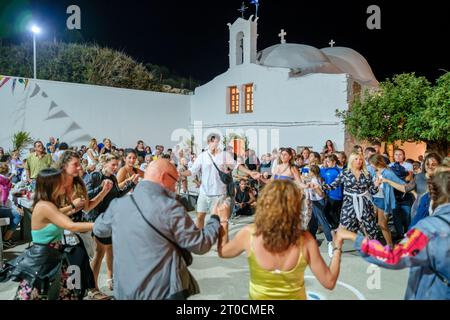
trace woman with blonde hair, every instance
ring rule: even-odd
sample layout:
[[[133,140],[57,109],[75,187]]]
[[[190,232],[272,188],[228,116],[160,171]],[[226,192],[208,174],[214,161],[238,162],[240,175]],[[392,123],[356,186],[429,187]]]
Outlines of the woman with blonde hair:
[[[109,138],[105,138],[103,141],[104,146],[103,147],[100,152],[100,154],[108,154],[113,152],[112,142],[111,141]]]
[[[138,181],[138,177],[136,174],[133,179],[127,179],[119,184],[116,177],[119,164],[119,158],[113,154],[107,154],[104,159],[104,163],[100,172],[95,172],[90,175],[90,179],[86,182],[86,186],[89,193],[96,194],[102,189],[107,180],[113,183],[109,192],[95,208],[89,212],[86,216],[90,221],[95,221],[99,215],[105,212],[112,200],[123,197],[135,187]],[[98,289],[98,278],[103,259],[106,255],[107,285],[111,291],[113,288],[113,261],[112,238],[103,238],[95,237],[96,245],[96,252],[91,264]]]
[[[305,269],[309,265],[313,273],[324,287],[330,290],[334,288],[339,274],[342,242],[335,243],[334,255],[329,266],[326,265],[321,255],[316,241],[309,232],[303,231],[302,222],[300,215],[302,209],[301,192],[291,180],[275,180],[268,183],[263,190],[257,202],[255,224],[244,227],[230,242],[228,238],[228,221],[221,221],[221,235],[218,242],[218,253],[221,258],[233,258],[245,251],[247,255],[250,271],[250,280],[249,293],[250,299],[259,300],[289,299],[306,300],[306,295],[304,276]],[[228,210],[229,208],[219,207],[219,210]]]
[[[346,229],[353,232],[361,230],[372,239],[377,238],[377,225],[375,220],[373,206],[371,196],[378,192],[378,188],[381,183],[379,178],[374,182],[365,165],[365,161],[362,154],[358,152],[354,152],[349,156],[348,168],[342,171],[332,184],[325,184],[323,187],[324,190],[332,190],[342,185],[344,193],[343,203],[341,211],[341,216],[340,225]]]
[[[88,149],[84,157],[88,161],[88,165],[89,167],[94,166],[98,163],[99,153],[97,142],[98,141],[94,138],[92,138],[88,146]]]
[[[449,244],[450,224],[450,169],[443,167],[437,169],[429,182],[429,188],[432,201],[432,214],[418,222],[406,235],[401,242],[393,248],[387,246],[383,247],[378,241],[368,239],[345,230],[338,230],[336,238],[355,241],[354,247],[366,261],[384,268],[396,270],[410,268],[408,282],[405,296],[405,300],[450,300],[450,289],[449,285],[450,273],[450,248]]]

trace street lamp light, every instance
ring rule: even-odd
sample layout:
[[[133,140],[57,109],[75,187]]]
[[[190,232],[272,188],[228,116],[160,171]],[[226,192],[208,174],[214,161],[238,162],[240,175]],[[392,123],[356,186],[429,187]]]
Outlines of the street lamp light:
[[[31,28],[31,30],[33,34],[33,52],[34,70],[34,79],[36,79],[36,35],[40,33],[41,31],[41,30],[38,26],[34,25]]]

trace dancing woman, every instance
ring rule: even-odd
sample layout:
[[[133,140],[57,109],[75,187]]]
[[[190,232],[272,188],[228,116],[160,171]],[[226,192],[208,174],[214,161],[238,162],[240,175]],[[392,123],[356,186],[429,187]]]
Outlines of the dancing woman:
[[[353,152],[349,158],[348,168],[341,172],[334,182],[323,186],[323,190],[332,190],[342,185],[344,193],[343,204],[341,212],[341,218],[340,223],[341,227],[353,232],[361,230],[371,239],[377,238],[377,225],[375,220],[373,206],[371,196],[377,193],[381,180],[377,179],[375,183],[366,168],[363,156],[358,152]]]

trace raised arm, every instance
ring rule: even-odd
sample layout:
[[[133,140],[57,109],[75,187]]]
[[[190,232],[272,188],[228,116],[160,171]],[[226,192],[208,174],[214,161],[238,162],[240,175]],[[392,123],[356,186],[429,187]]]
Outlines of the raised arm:
[[[92,199],[91,199],[85,203],[84,212],[88,212],[97,207],[101,201],[102,201],[112,188],[113,184],[111,180],[104,180],[102,184],[102,189],[100,193]]]

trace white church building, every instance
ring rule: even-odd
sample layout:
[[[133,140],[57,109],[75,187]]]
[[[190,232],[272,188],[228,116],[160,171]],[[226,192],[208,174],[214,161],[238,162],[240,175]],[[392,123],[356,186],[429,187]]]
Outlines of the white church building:
[[[13,76],[0,76],[0,145],[6,149],[11,148],[11,138],[16,131],[29,131],[34,138],[46,141],[51,135],[74,145],[86,144],[92,136],[100,140],[107,136],[116,144],[122,147],[134,147],[137,140],[142,139],[149,145],[161,144],[171,147],[193,134],[197,142],[204,140],[208,133],[212,131],[227,135],[232,132],[248,136],[251,148],[261,154],[283,146],[299,147],[308,146],[321,151],[326,139],[331,139],[339,150],[345,150],[346,136],[344,128],[334,111],[349,108],[353,95],[361,90],[375,88],[379,85],[366,59],[351,48],[331,47],[320,49],[307,45],[286,43],[284,30],[280,33],[281,43],[257,52],[257,17],[248,20],[239,18],[229,26],[229,69],[206,84],[197,88],[193,95],[181,95],[40,80],[18,78]]]
[[[309,146],[321,151],[327,139],[333,140],[338,150],[344,150],[345,136],[344,127],[336,116],[336,110],[347,109],[354,93],[378,86],[378,82],[365,58],[351,48],[333,47],[321,49],[306,45],[286,43],[284,30],[280,33],[281,43],[257,52],[257,18],[250,17],[249,21],[239,17],[234,24],[229,24],[230,35],[229,50],[229,69],[208,83],[196,89],[191,101],[191,121],[202,121],[203,128],[222,128],[229,130],[245,131],[251,142],[257,132],[258,142],[254,146],[263,154],[265,146],[271,146],[278,139],[280,146],[289,146],[296,148],[303,146]]]

